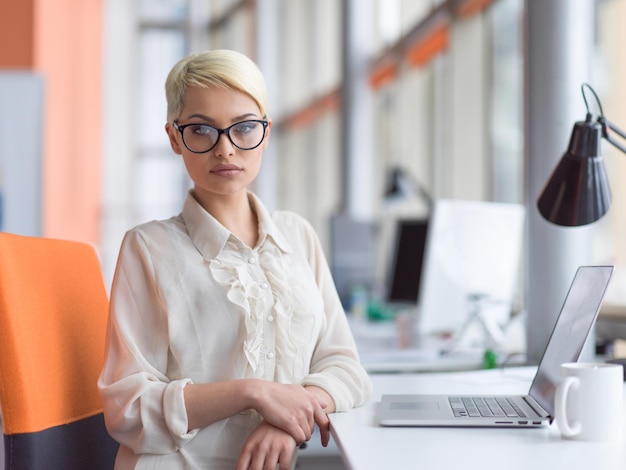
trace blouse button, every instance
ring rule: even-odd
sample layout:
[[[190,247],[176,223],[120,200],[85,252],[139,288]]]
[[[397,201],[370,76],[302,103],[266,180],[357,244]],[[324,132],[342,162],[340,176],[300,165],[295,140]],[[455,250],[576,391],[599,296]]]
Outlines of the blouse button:
[[[264,282],[259,286],[263,289],[267,289],[268,288],[268,284]]]
[[[250,264],[254,264],[255,262],[256,261],[254,257],[250,257],[248,260],[248,261]]]
[[[273,315],[269,315],[267,318],[267,321],[271,323],[272,322],[274,321],[274,317]]]
[[[269,352],[266,354],[266,358],[271,360],[272,359],[274,358],[274,354],[273,352]]]

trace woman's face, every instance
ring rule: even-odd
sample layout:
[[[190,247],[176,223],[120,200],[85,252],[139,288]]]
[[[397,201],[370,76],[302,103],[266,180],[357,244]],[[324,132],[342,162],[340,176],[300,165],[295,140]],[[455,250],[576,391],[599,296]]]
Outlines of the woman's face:
[[[250,150],[242,150],[236,147],[224,133],[220,135],[214,148],[204,153],[194,153],[184,146],[181,134],[170,122],[165,126],[174,152],[182,156],[188,173],[194,184],[194,192],[201,202],[218,196],[227,196],[243,192],[245,194],[248,186],[256,177],[260,168],[262,153],[267,144],[271,127],[270,121],[263,140],[259,146]],[[206,88],[190,87],[187,91],[183,107],[176,122],[180,127],[189,124],[202,124],[222,129],[242,121],[263,119],[256,103],[250,96],[235,90],[211,86]]]

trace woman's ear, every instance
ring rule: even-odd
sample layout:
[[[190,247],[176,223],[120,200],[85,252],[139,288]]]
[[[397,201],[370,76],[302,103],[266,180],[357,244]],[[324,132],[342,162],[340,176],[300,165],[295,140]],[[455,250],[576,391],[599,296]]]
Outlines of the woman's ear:
[[[178,139],[179,135],[180,135],[172,123],[167,122],[165,125],[165,130],[168,136],[172,150],[177,154],[181,155],[182,151],[180,143]]]

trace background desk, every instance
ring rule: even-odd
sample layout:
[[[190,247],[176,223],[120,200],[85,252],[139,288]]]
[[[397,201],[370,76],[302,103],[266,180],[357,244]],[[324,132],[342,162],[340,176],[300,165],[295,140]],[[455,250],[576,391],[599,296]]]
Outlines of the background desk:
[[[371,401],[363,407],[349,412],[330,415],[332,434],[347,468],[357,470],[404,469],[508,469],[581,469],[626,470],[626,446],[624,442],[612,443],[579,442],[561,439],[556,423],[547,428],[538,429],[486,428],[382,428],[377,425],[377,406],[383,393],[469,393],[526,394],[536,368],[525,367],[482,371],[427,374],[387,374],[373,375],[374,393]]]
[[[614,304],[604,303],[602,307],[598,318],[596,322],[596,337],[599,344],[606,344],[616,340],[626,341],[626,305],[622,304]],[[620,358],[623,352],[619,352]]]
[[[350,318],[350,325],[359,351],[361,362],[369,374],[385,373],[446,372],[481,369],[483,365],[483,357],[484,353],[482,349],[465,350],[441,354],[440,350],[445,343],[436,339],[427,340],[418,348],[411,347],[399,348],[398,329],[398,324],[390,321],[382,322],[369,322],[365,320]]]

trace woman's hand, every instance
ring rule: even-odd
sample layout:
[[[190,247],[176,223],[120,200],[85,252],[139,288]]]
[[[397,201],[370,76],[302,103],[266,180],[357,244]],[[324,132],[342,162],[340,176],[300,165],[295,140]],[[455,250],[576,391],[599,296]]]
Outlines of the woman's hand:
[[[298,446],[310,439],[316,423],[320,429],[323,446],[329,441],[329,421],[326,413],[334,412],[334,403],[329,394],[319,387],[284,384],[279,384],[269,381],[257,379],[247,379],[203,384],[188,384],[184,389],[185,404],[187,412],[189,429],[201,428],[210,424],[229,417],[248,409],[255,409],[266,421],[291,435]]]
[[[315,386],[306,386],[305,389],[314,396],[323,408],[323,410],[326,414],[335,412],[335,403],[331,396],[322,388]],[[317,423],[320,431],[321,443],[325,448],[327,446],[330,439],[330,422],[328,419],[325,425]]]
[[[329,420],[324,410],[329,404],[324,401],[320,402],[320,397],[299,385],[285,384],[279,384],[264,381],[259,384],[258,389],[254,395],[255,399],[255,408],[267,422],[283,430],[292,436],[298,446],[311,438],[316,423],[324,434],[329,426]]]
[[[236,470],[277,470],[289,470],[292,459],[296,450],[296,442],[290,434],[272,425],[264,420],[249,436],[244,445],[236,466]]]

